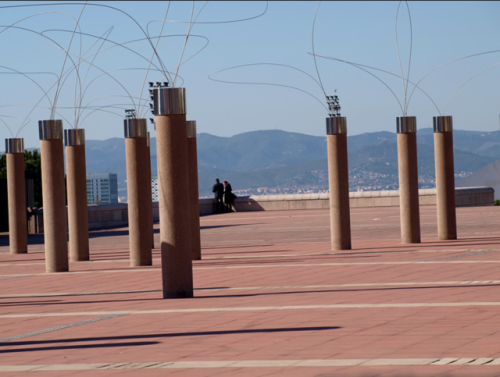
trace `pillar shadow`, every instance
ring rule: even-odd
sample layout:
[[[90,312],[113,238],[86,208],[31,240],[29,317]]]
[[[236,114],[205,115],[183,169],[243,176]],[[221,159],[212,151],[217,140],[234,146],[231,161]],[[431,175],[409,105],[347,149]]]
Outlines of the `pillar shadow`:
[[[0,354],[5,353],[15,353],[24,352],[43,351],[65,350],[74,349],[89,349],[100,348],[123,347],[130,347],[150,345],[158,344],[160,342],[149,341],[151,342],[128,342],[124,343],[102,344],[76,345],[65,346],[49,347],[39,347],[16,349],[8,349],[4,350],[0,349]],[[1,343],[0,346],[12,346],[14,342],[7,342],[5,343]],[[29,342],[21,342],[28,344],[34,344]]]
[[[191,332],[177,333],[148,334],[140,335],[132,335],[101,337],[73,338],[69,339],[42,340],[34,341],[12,341],[4,343],[0,343],[0,347],[9,346],[23,346],[64,343],[83,342],[104,342],[124,340],[147,339],[168,338],[179,337],[202,336],[241,334],[261,334],[274,333],[291,332],[314,331],[320,331],[341,329],[342,327],[334,326],[332,327],[310,327],[288,328],[253,329],[217,331]],[[156,344],[160,342],[140,342],[138,343],[132,343],[106,344],[101,346],[123,346],[127,344],[133,345]],[[64,346],[59,349],[64,349],[67,347],[75,348],[98,347],[102,345],[92,345],[86,346]],[[22,349],[21,351],[26,351],[29,349]],[[12,350],[8,350],[4,352],[9,352]]]

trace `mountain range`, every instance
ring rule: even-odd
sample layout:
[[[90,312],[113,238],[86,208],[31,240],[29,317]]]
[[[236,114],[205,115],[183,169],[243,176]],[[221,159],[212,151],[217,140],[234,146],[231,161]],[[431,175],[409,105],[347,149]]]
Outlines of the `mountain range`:
[[[282,190],[286,189],[296,193],[298,188],[321,190],[327,189],[327,153],[326,138],[278,130],[268,130],[243,133],[230,137],[221,137],[203,133],[197,135],[200,196],[211,195],[211,188],[216,177],[230,182],[234,190],[265,188]],[[397,188],[397,135],[390,132],[382,131],[348,136],[349,166],[351,190],[362,189],[386,189]],[[468,131],[454,130],[455,173],[458,179],[482,168],[500,158],[500,131],[490,132]],[[124,138],[113,138],[101,141],[87,140],[87,172],[117,172],[119,182],[126,180],[125,153]],[[429,128],[419,130],[417,134],[417,144],[420,184],[421,188],[433,186],[434,170],[433,131]],[[153,137],[151,141],[151,162],[153,174],[156,174],[156,141]]]

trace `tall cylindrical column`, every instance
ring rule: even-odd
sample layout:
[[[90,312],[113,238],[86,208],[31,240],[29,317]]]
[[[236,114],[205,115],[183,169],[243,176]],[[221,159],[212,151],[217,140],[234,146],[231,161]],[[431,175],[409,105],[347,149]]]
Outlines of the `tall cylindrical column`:
[[[27,232],[25,182],[24,149],[24,139],[20,138],[5,139],[6,145],[7,181],[8,199],[9,236],[9,245],[11,254],[20,254],[27,253]]]
[[[139,266],[152,265],[151,236],[151,213],[150,176],[148,172],[150,168],[149,156],[147,142],[147,126],[146,119],[140,119],[130,118],[124,120],[124,124],[126,155],[128,209],[129,229],[130,266]]]
[[[419,205],[418,180],[417,145],[416,134],[416,117],[411,116],[397,117],[397,137],[398,159],[399,188],[400,206],[401,240],[403,244],[416,243],[420,243],[420,228]]]
[[[151,224],[151,249],[154,249],[154,225],[153,216],[152,195],[152,191],[151,160],[150,139],[150,132],[147,132],[148,159],[148,163],[149,167],[148,170],[149,178],[148,183],[149,181],[149,196],[151,203],[150,226]]]
[[[69,246],[70,261],[85,261],[89,260],[88,213],[87,208],[86,173],[85,136],[85,129],[65,129],[64,134],[65,148],[66,154],[68,210]]]
[[[197,133],[196,128],[196,121],[187,121],[187,138],[188,160],[189,191],[188,198],[189,203],[191,226],[192,260],[201,260],[201,245],[200,228],[199,205],[198,167],[197,160],[197,141],[196,137]]]
[[[163,293],[163,298],[184,298],[193,297],[193,282],[191,244],[190,215],[189,204],[185,197],[189,191],[187,139],[186,120],[185,89],[164,87],[153,90],[157,148],[158,178],[160,221],[161,253]]]
[[[437,211],[438,233],[439,238],[443,240],[457,239],[456,213],[455,196],[454,167],[453,136],[452,116],[439,116],[433,118],[436,182],[436,197]]]
[[[331,236],[331,244],[332,250],[347,250],[351,249],[351,239],[350,216],[349,193],[348,158],[346,117],[330,117],[326,119],[328,158],[329,180],[330,214]]]
[[[66,210],[66,202],[64,168],[63,127],[61,120],[44,120],[39,122],[39,130],[41,157],[42,179],[43,211],[44,233],[46,268],[46,272],[57,272],[68,271],[67,219]]]

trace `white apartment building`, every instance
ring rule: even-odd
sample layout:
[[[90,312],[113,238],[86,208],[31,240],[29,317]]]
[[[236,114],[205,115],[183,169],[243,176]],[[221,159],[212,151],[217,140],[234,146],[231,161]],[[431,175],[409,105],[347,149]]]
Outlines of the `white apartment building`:
[[[159,201],[158,192],[158,179],[156,175],[152,175],[151,179],[152,195],[152,200],[153,202],[157,202]]]
[[[109,173],[87,173],[87,204],[113,204],[118,203],[118,193],[117,174]]]

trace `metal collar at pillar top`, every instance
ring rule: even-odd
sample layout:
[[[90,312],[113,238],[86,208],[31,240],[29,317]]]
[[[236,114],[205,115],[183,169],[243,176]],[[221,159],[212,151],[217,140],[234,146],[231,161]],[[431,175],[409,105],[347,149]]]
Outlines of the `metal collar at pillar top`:
[[[85,130],[83,129],[65,129],[64,132],[64,138],[65,146],[78,146],[85,145]]]
[[[398,117],[396,118],[397,126],[397,133],[413,133],[417,132],[416,119],[416,117],[412,116],[406,116],[402,117]]]
[[[9,139],[5,139],[5,145],[6,153],[24,153],[24,139],[22,138],[11,138]]]
[[[346,117],[330,117],[326,118],[326,131],[327,135],[347,134]]]
[[[436,116],[438,117],[433,117],[433,128],[435,133],[449,132],[453,132],[453,127],[452,116]]]
[[[186,114],[186,101],[185,88],[178,88],[162,87],[160,88],[156,88],[152,90],[153,94],[153,103],[154,115],[179,115]]]
[[[197,134],[196,125],[196,121],[188,121],[186,122],[187,126],[187,137],[190,138],[196,138]]]
[[[125,138],[146,137],[148,136],[147,125],[147,119],[128,118],[124,120],[124,134]]]
[[[62,120],[43,120],[39,122],[39,139],[42,140],[59,139],[63,139],[63,125]]]

